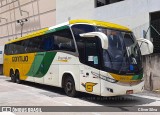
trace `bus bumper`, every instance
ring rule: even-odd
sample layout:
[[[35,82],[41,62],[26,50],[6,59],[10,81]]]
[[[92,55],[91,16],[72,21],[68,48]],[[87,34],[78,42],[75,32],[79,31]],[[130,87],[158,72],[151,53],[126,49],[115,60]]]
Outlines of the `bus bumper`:
[[[125,95],[135,93],[142,92],[144,89],[144,81],[143,81],[136,85],[131,86],[127,85],[128,86],[122,85],[120,85],[116,83],[112,83],[102,80],[101,83],[101,96],[110,96]]]

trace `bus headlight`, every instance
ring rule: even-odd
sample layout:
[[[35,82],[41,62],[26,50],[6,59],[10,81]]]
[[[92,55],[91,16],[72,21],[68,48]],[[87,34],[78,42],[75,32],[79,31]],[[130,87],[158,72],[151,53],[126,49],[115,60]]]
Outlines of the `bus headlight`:
[[[114,83],[119,82],[117,80],[104,76],[101,75],[101,79],[102,79],[109,82]]]

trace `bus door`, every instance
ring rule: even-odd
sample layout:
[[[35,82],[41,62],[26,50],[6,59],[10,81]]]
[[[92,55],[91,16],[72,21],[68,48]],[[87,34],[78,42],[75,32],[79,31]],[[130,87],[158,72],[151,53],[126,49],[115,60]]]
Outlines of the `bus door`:
[[[100,63],[100,59],[99,52],[100,48],[99,45],[100,41],[99,39],[95,37],[96,38],[84,38],[84,49],[80,51],[79,49],[80,59],[83,64],[81,65],[80,66],[80,89],[81,91],[90,93],[100,95],[100,81],[99,76],[100,72],[98,68],[99,68]]]

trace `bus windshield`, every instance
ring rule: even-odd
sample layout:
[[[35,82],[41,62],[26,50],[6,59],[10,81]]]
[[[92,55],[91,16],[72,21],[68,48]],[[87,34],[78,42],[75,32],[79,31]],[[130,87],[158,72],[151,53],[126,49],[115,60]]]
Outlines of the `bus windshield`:
[[[108,42],[109,46],[107,50],[103,49],[103,59],[104,69],[107,71],[116,73],[121,74],[139,74],[142,70],[141,54],[139,46],[135,39],[134,35],[130,32],[123,31],[110,29],[105,28],[101,27],[97,27],[98,31],[101,32],[102,32],[107,35],[108,39]]]

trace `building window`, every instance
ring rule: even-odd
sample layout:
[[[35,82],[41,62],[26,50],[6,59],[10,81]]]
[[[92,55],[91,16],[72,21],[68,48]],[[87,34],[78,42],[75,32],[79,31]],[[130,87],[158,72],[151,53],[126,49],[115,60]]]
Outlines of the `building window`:
[[[123,0],[95,0],[96,7],[99,7],[110,4],[122,1],[125,1]]]
[[[153,38],[154,52],[152,53],[160,53],[160,11],[156,12],[154,12],[150,13],[150,33],[151,37],[149,38]]]

